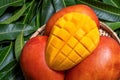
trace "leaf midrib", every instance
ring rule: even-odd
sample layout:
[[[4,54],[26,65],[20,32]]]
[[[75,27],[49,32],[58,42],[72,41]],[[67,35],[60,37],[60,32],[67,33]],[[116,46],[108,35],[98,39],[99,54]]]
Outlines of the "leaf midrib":
[[[0,66],[1,65],[9,53],[11,49],[12,46],[12,42],[8,48],[7,52],[5,53],[8,53],[4,56],[3,60],[0,62]]]
[[[7,4],[0,7],[0,9],[9,5],[22,1],[20,0],[10,3]]]
[[[105,12],[114,14],[120,16],[120,14],[114,13],[110,11],[106,10],[100,8],[90,4],[83,1],[80,2],[90,5],[94,8],[98,9]]]
[[[10,33],[14,33],[24,31],[24,32],[32,29],[24,29],[26,27],[25,25],[23,28],[23,29],[20,30],[18,30],[7,32],[0,32],[0,35]]]
[[[113,4],[117,7],[118,7],[118,4],[117,6],[113,0],[111,0]]]

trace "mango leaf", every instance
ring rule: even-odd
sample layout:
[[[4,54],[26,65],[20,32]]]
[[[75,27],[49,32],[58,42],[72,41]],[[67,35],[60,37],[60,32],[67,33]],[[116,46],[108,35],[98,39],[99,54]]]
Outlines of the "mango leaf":
[[[5,46],[7,47],[2,48],[0,51],[1,53],[3,50],[4,54],[5,52],[8,53],[8,54],[5,58],[3,62],[2,60],[2,64],[0,66],[0,80],[24,80],[23,74],[22,74],[20,66],[19,66],[17,61],[16,60],[14,56],[13,45],[11,45],[12,43],[9,45],[11,46]],[[11,50],[6,52],[4,49],[8,48],[9,47],[9,50]]]
[[[37,7],[36,15],[35,24],[38,29],[41,25],[41,17],[42,19],[41,14],[41,7],[42,1],[40,0],[40,1],[37,6]]]
[[[36,26],[38,29],[41,25],[40,20],[41,22],[41,17],[40,16],[41,12],[39,10],[36,15]]]
[[[46,23],[53,13],[55,13],[55,11],[52,3],[51,0],[43,0],[42,6],[42,10],[40,10],[41,12],[40,16],[41,14],[41,19],[40,22],[41,20],[41,25],[44,25]]]
[[[15,24],[0,24],[0,41],[5,40],[12,40],[16,39],[16,38],[18,35],[19,34],[23,31],[25,37],[26,36],[30,34],[36,30],[36,27],[25,24],[17,23]]]
[[[76,4],[76,1],[74,0],[64,0],[66,6],[76,5],[74,4]]]
[[[3,48],[5,49],[0,50],[0,65],[2,65],[2,64],[8,55],[12,47],[12,43],[11,42],[10,46]]]
[[[2,22],[0,22],[0,24],[9,24],[14,21],[20,18],[27,8],[26,9],[26,5],[22,5],[24,6],[15,14],[13,16]]]
[[[65,1],[63,0],[51,0],[53,1],[53,5],[56,12],[65,7],[66,7]]]
[[[20,67],[16,61],[17,60],[12,60],[1,70],[0,71],[0,80],[24,80],[24,78],[21,70]]]
[[[23,23],[27,24],[28,22],[29,24],[34,16],[35,11],[34,11],[36,7],[35,2],[36,1],[32,0],[28,5],[28,7],[29,7],[25,17],[23,21]]]
[[[120,29],[120,22],[106,22],[107,25],[113,30],[115,30]]]
[[[0,17],[2,15],[9,6],[17,6],[22,5],[24,0],[0,0]]]
[[[103,0],[104,3],[115,6],[116,7],[120,8],[120,0]]]
[[[13,52],[14,54],[13,49],[13,44],[11,47],[9,46],[11,45],[3,47],[2,47],[0,51],[0,52],[3,51],[4,51],[4,49],[9,47],[11,48],[10,49],[9,53],[6,52],[7,55],[2,62],[0,66],[0,70],[1,70],[12,61],[14,60],[14,56]]]
[[[8,80],[5,78],[9,78],[8,77],[16,66],[17,64],[15,60],[12,61],[1,70],[0,71],[0,80]]]
[[[116,30],[115,31],[120,39],[120,29],[118,29]]]
[[[12,16],[12,13],[4,13],[6,14],[2,14],[4,15],[0,17],[0,22],[1,22]]]
[[[15,65],[15,67],[11,73],[6,79],[6,80],[10,79],[8,80],[25,80],[21,70],[19,64],[18,66],[18,62],[16,67]]]
[[[22,31],[17,37],[15,43],[15,56],[17,61],[19,61],[20,55],[24,44],[23,33]]]
[[[76,0],[76,3],[79,4],[80,3],[85,4],[93,8],[95,11],[97,15],[101,20],[114,21],[115,22],[116,21],[120,21],[120,9],[110,5],[104,3],[99,1],[87,0]]]

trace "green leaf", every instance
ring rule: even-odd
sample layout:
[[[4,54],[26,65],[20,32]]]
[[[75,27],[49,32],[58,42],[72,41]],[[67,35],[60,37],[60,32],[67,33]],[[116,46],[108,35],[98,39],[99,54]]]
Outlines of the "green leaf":
[[[64,0],[66,6],[71,6],[76,4],[76,1],[74,0]]]
[[[120,0],[103,0],[104,3],[115,6],[116,7],[120,8]]]
[[[23,33],[22,31],[17,37],[17,38],[15,42],[15,56],[17,61],[19,61],[20,55],[24,44]]]
[[[34,16],[35,11],[34,11],[36,7],[35,2],[36,1],[32,0],[28,5],[28,7],[29,7],[25,17],[23,21],[24,24],[30,23],[32,19]]]
[[[0,65],[2,65],[2,64],[10,52],[10,51],[12,47],[12,43],[11,42],[10,46],[3,48],[5,49],[0,50]]]
[[[17,64],[15,60],[12,61],[1,70],[0,71],[0,80],[8,80],[8,76],[12,73]]]
[[[51,0],[43,0],[42,8],[41,13],[41,25],[44,25],[46,23],[53,13],[55,13],[55,11],[52,3]]]
[[[98,17],[103,20],[112,21],[120,21],[120,9],[110,5],[108,5],[104,3],[98,1],[88,0],[76,0],[76,3],[79,4],[80,3],[85,4],[92,7],[95,11]]]
[[[22,74],[20,66],[19,67],[18,63],[15,58],[14,55],[13,46],[15,45],[12,45],[8,55],[7,56],[4,60],[2,64],[0,66],[0,80],[24,80],[23,74]],[[5,50],[3,49],[10,46],[5,46],[7,47],[2,48],[0,51],[2,50],[3,51]]]
[[[10,6],[18,6],[19,4],[23,4],[23,1],[25,0],[0,0],[0,16],[3,14],[6,9]]]
[[[56,12],[65,7],[66,7],[65,1],[63,0],[51,0],[53,1],[53,5]]]
[[[120,39],[120,29],[118,29],[116,30],[115,31]]]
[[[6,80],[9,80],[7,79],[12,80],[25,80],[23,76],[22,72],[18,64],[15,69],[14,67],[14,70]]]
[[[41,25],[40,24],[40,18],[41,20],[40,13],[41,15],[40,11],[39,11],[36,16],[36,26],[38,29]]]
[[[106,22],[106,23],[112,30],[116,30],[120,28],[120,22]]]
[[[9,64],[7,64],[2,70],[1,68],[0,73],[8,72],[8,71],[12,66],[16,64],[16,60],[11,61]]]
[[[9,24],[13,22],[14,21],[15,21],[20,18],[25,11],[26,9],[26,5],[22,5],[24,6],[15,14],[13,16],[2,22],[0,22],[0,24]]]
[[[25,37],[26,36],[30,34],[36,30],[36,27],[25,24],[17,23],[15,24],[0,24],[0,41],[5,40],[12,40],[16,39],[16,38],[18,35],[19,34],[23,31]]]
[[[12,46],[12,47],[9,53],[0,66],[0,70],[1,70],[12,61],[14,60],[14,56],[13,45]],[[5,50],[3,49],[10,46],[7,46],[3,48],[0,50]]]
[[[6,14],[2,14],[4,15],[0,17],[0,22],[1,22],[7,19],[8,17],[9,19],[12,15],[12,13],[4,13]]]

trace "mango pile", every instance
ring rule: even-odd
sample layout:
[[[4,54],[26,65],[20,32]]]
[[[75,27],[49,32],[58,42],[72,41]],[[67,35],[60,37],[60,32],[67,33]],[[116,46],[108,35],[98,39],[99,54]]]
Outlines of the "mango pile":
[[[46,51],[46,61],[49,67],[52,69],[60,71],[67,70],[73,67],[79,63],[92,53],[93,51],[97,46],[99,42],[99,38],[100,38],[97,24],[95,22],[91,17],[87,15],[82,13],[76,12],[73,11],[65,14],[58,19],[53,26],[50,32],[47,44]]]

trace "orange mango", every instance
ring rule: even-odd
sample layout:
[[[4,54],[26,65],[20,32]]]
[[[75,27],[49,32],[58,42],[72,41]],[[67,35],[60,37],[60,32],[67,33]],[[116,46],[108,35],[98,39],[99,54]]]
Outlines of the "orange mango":
[[[67,70],[73,67],[79,63],[92,53],[93,51],[97,46],[99,42],[99,33],[97,25],[93,19],[87,15],[81,13],[75,12],[72,12],[65,14],[56,21],[50,33],[46,49],[46,53],[45,58],[46,56],[46,61],[49,67],[55,70],[61,71],[62,70]]]

